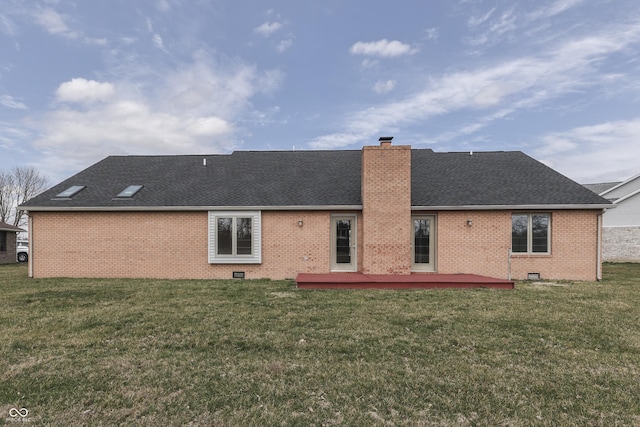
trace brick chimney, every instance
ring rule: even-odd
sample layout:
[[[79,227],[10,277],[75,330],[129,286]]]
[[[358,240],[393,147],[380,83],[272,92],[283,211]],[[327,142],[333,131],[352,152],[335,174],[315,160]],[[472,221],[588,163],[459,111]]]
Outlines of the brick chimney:
[[[379,146],[365,146],[362,150],[362,201],[363,205],[362,220],[362,272],[366,274],[411,274],[411,241],[412,237],[411,208],[411,146],[392,146],[392,137],[381,137]]]
[[[379,138],[380,146],[383,147],[390,147],[393,137],[381,137]]]

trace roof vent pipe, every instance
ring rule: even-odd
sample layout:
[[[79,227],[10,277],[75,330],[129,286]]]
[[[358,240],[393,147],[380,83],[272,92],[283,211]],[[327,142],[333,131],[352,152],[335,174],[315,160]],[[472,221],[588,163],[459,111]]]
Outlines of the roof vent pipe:
[[[207,164],[207,159],[205,158],[203,158],[203,166],[206,166]]]

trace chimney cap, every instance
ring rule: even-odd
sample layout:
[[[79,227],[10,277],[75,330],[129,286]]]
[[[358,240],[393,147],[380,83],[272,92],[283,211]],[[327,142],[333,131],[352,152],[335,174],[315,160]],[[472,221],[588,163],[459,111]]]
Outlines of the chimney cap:
[[[388,137],[381,137],[379,138],[380,146],[383,147],[387,148],[391,146],[391,139],[392,141],[393,137],[386,136]]]

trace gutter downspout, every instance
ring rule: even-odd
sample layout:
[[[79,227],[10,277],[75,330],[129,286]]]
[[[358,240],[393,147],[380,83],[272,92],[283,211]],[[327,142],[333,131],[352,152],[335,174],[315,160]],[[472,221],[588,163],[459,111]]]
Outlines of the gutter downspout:
[[[29,241],[28,264],[28,277],[33,279],[33,256],[34,252],[33,245],[34,240],[33,237],[33,220],[31,214],[28,217],[28,227]]]
[[[601,213],[598,214],[597,221],[597,262],[596,279],[601,282],[602,279],[602,235],[603,219],[603,215],[606,210],[607,209],[603,209]]]

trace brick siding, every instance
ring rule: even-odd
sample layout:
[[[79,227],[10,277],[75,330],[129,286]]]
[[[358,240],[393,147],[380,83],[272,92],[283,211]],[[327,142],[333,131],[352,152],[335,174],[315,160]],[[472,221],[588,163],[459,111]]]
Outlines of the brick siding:
[[[280,279],[295,278],[298,273],[330,273],[330,212],[284,212],[262,211],[262,265],[210,265],[207,260],[208,228],[206,212],[31,212],[33,235],[31,243],[31,257],[34,277],[121,277],[144,278],[189,278],[200,279],[231,278],[233,271],[244,271],[248,279],[263,278]],[[509,250],[511,243],[511,211],[497,212],[470,211],[466,212],[437,212],[436,272],[446,274],[469,273],[507,279],[509,272]],[[596,280],[597,214],[593,211],[553,211],[551,219],[551,255],[512,255],[511,260],[511,279],[526,279],[528,273],[540,273],[543,279]],[[366,223],[358,214],[359,236],[359,270],[364,272],[365,256],[374,256],[376,263],[368,263],[383,273],[395,270],[397,265],[410,265],[410,252],[402,257],[387,246],[364,250]],[[409,231],[399,233],[407,242],[396,241],[396,249],[402,245],[410,246]],[[386,235],[382,230],[374,229],[380,239]],[[407,219],[406,229],[410,230],[411,221]],[[467,225],[467,219],[472,219],[472,226]]]
[[[362,272],[368,274],[409,274],[411,270],[411,238],[412,234],[411,213],[411,146],[391,146],[383,143],[378,147],[371,146],[362,148],[362,200],[363,204],[362,263]]]
[[[603,232],[603,260],[611,262],[640,262],[640,227],[628,226],[630,227],[604,227]]]
[[[442,212],[438,215],[437,272],[446,274],[469,273],[484,275],[499,278],[508,278],[510,269],[511,279],[526,279],[529,273],[540,273],[541,279],[550,279],[597,280],[597,223],[599,211],[585,210],[583,211],[551,211],[551,249],[549,255],[535,255],[513,254],[509,260],[509,250],[511,246],[511,211],[494,211]],[[472,221],[472,226],[467,225],[468,218]]]
[[[293,279],[299,273],[329,272],[330,226],[330,214],[326,212],[284,212],[262,211],[262,264],[231,265],[209,264],[207,256],[208,240],[208,223],[207,212],[32,212],[30,216],[32,223],[31,257],[34,277],[120,277],[143,278],[193,278],[198,279],[231,278],[234,271],[244,271],[247,278]],[[300,219],[304,225],[297,225]]]

